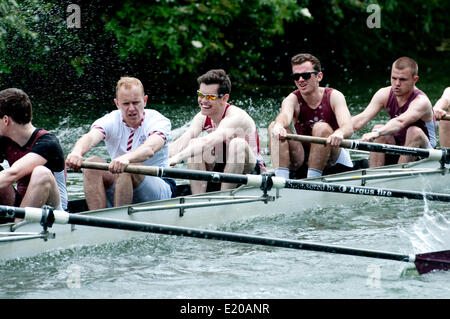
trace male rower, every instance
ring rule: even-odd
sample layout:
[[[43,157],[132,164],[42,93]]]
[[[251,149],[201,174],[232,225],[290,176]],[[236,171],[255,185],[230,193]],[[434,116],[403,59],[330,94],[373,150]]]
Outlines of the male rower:
[[[272,161],[276,176],[287,178],[317,177],[322,175],[325,169],[335,169],[350,170],[353,166],[348,150],[338,147],[344,138],[349,138],[353,133],[351,118],[344,95],[336,89],[318,86],[323,78],[320,61],[313,55],[306,53],[296,54],[291,60],[292,77],[297,88],[282,101],[281,111],[269,127],[270,149]],[[289,140],[285,139],[287,133],[294,133],[298,134],[326,138],[327,145],[312,144]]]
[[[66,160],[67,165],[76,170],[80,169],[83,161],[83,155],[104,139],[111,159],[108,171],[89,169],[83,171],[86,202],[90,210],[116,206],[120,206],[147,201],[170,198],[172,194],[172,188],[168,180],[157,177],[126,173],[123,172],[128,164],[143,165],[168,166],[168,141],[171,128],[171,122],[156,110],[146,109],[148,97],[144,92],[144,87],[139,79],[131,77],[121,77],[116,86],[116,97],[114,101],[117,109],[96,120],[92,125],[90,131],[81,137],[76,143]],[[106,162],[101,158],[93,155],[85,161]]]
[[[225,71],[221,69],[208,71],[197,79],[199,86],[197,93],[200,110],[192,120],[189,128],[175,141],[169,145],[170,161],[171,166],[186,160],[190,169],[213,171],[238,174],[259,173],[265,170],[265,164],[260,152],[258,132],[254,120],[242,109],[229,103],[231,88],[231,81]],[[214,184],[208,186],[208,182],[196,181],[191,181],[191,193],[196,194],[213,190]],[[222,183],[220,187],[222,190],[236,188],[236,184]],[[200,136],[203,131],[208,134]]]
[[[444,91],[440,99],[436,103],[433,109],[435,114],[436,120],[440,121],[439,126],[439,141],[441,147],[450,147],[450,120],[442,120],[443,117],[448,114],[447,112],[450,106],[450,87],[447,87]]]
[[[32,123],[32,104],[27,94],[22,90],[15,88],[11,88],[0,91],[0,162],[6,159],[10,167],[0,171],[0,205],[23,207],[40,207],[47,205],[59,210],[67,208],[68,199],[67,194],[64,155],[58,140],[53,134],[43,129],[34,127]],[[12,185],[16,183],[16,188]]]
[[[401,57],[393,63],[391,71],[391,86],[385,87],[380,89],[375,93],[366,109],[361,113],[352,118],[353,128],[355,132],[361,129],[381,111],[386,109],[391,119],[385,124],[379,124],[374,126],[371,132],[367,133],[362,136],[362,140],[378,143],[387,144],[392,144],[409,147],[422,148],[434,148],[436,145],[436,125],[432,105],[425,93],[418,89],[415,85],[419,79],[418,74],[418,65],[414,60],[408,57]],[[400,156],[397,161],[397,156],[387,156],[383,153],[370,153],[369,167],[414,161],[416,157],[406,156]]]

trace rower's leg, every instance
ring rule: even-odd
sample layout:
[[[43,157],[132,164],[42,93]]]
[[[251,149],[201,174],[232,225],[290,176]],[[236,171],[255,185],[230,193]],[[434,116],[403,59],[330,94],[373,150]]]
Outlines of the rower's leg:
[[[240,138],[233,138],[228,144],[226,160],[226,164],[224,169],[224,173],[245,174],[249,173],[255,168],[256,162],[256,158],[251,150],[249,145],[244,139]],[[237,187],[237,184],[226,183],[222,183],[221,190],[233,189]]]
[[[122,173],[117,175],[116,175],[114,191],[114,207],[121,206],[132,204],[133,200],[133,190],[138,187],[143,180],[144,180],[145,176],[143,175],[138,175],[126,173]]]
[[[449,148],[450,146],[450,121],[445,120],[441,120],[439,123],[439,139],[440,147],[444,147]]]
[[[202,154],[197,155],[199,156],[192,157],[188,159],[187,164],[188,168],[194,170],[209,171],[213,169],[214,165],[214,155],[207,151]],[[205,193],[207,189],[208,182],[204,181],[190,180],[191,194],[196,194]]]
[[[11,184],[6,187],[7,188],[0,189],[0,204],[3,205],[14,206],[15,200],[15,191]]]
[[[379,152],[370,152],[369,163],[369,167],[377,167],[385,165],[386,157],[387,156],[383,153]],[[395,140],[393,136],[391,135],[384,135],[386,136],[381,136],[373,140],[374,143],[385,144],[391,144],[391,145],[395,144]],[[378,128],[382,127],[384,125],[375,125],[372,130],[373,131]]]
[[[429,142],[428,138],[421,128],[420,128],[416,126],[412,126],[408,128],[406,135],[404,147],[422,148],[427,148]],[[398,163],[404,163],[411,162],[417,160],[417,158],[412,156],[400,156],[399,159]]]
[[[268,130],[270,155],[271,155],[272,166],[275,170],[275,174],[279,168],[284,169],[288,171],[291,170],[295,171],[300,168],[304,161],[305,154],[304,149],[301,142],[297,141],[287,140],[280,140],[272,136],[272,130],[275,123],[276,122],[272,122],[269,126]],[[287,128],[286,130],[289,134],[293,133],[291,129]]]
[[[60,195],[57,183],[51,171],[47,168],[43,166],[37,166],[31,174],[29,183],[25,194],[20,206],[23,207],[41,207],[46,204],[55,208],[57,208],[60,204]]]
[[[323,145],[319,144],[311,143],[310,152],[308,162],[308,170],[314,170],[321,174],[330,158],[332,147],[328,145]],[[333,133],[333,130],[329,124],[324,122],[317,122],[312,129],[312,136],[326,138]],[[310,174],[308,171],[308,175]]]
[[[114,175],[108,171],[99,170],[93,169],[87,169],[83,169],[84,187],[85,196],[86,200],[89,210],[93,210],[97,209],[106,208],[107,204],[106,189],[112,186],[114,182]],[[88,162],[106,162],[98,156],[94,156],[85,160]]]

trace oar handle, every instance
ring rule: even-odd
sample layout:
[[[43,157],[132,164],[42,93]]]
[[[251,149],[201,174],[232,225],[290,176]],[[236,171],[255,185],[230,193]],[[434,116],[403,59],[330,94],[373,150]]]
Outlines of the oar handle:
[[[320,137],[301,135],[291,134],[287,134],[286,139],[291,140],[309,143],[321,144],[325,145],[327,140],[326,138]],[[352,148],[352,145],[353,141],[344,139],[341,143],[340,146],[344,148]]]
[[[448,114],[444,115],[441,119],[442,120],[446,120],[450,121],[450,114]]]
[[[159,176],[159,172],[160,168],[155,166],[148,166],[132,165],[128,165],[125,169],[124,171],[128,173],[134,174],[138,174],[154,176]],[[108,170],[109,168],[109,164],[107,163],[95,162],[90,162],[84,161],[81,166],[82,168],[93,169],[104,170]]]
[[[199,180],[216,183],[224,183],[222,182],[237,184],[249,184],[249,179],[247,175],[240,174],[222,173],[196,170],[151,166],[145,166],[133,164],[129,164],[124,170],[125,173],[148,175],[152,176],[173,178]],[[80,167],[90,169],[109,170],[109,163],[91,162],[84,161]]]
[[[427,149],[407,147],[395,145],[367,142],[356,140],[345,139],[341,141],[340,147],[367,151],[372,152],[378,152],[390,154],[427,158],[438,161],[443,161],[446,163],[450,163],[450,151],[447,149]],[[326,138],[310,136],[290,134],[287,134],[286,139],[304,142],[322,144],[326,144]]]

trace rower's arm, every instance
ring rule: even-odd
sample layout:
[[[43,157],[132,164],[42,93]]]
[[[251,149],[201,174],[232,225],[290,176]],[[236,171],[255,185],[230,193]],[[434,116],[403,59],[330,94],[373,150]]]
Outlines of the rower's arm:
[[[82,136],[75,144],[70,154],[67,156],[66,163],[68,166],[76,170],[78,170],[81,166],[83,158],[82,157],[100,142],[104,139],[104,135],[99,129],[93,128],[87,133]]]
[[[342,136],[342,138],[350,138],[353,134],[353,128],[351,115],[346,102],[344,95],[340,92],[336,90],[333,90],[330,97],[330,103],[335,113],[336,118],[339,128],[335,130],[334,135]]]
[[[202,113],[198,113],[193,119],[188,129],[177,139],[169,144],[169,157],[172,157],[186,148],[191,140],[198,137],[202,131],[204,122],[206,117],[200,114]]]
[[[226,118],[222,119],[217,128],[212,132],[204,136],[191,139],[188,145],[177,153],[172,156],[169,161],[171,166],[172,166],[186,159],[203,153],[204,150],[223,142],[230,138],[241,128],[245,131],[248,126],[247,123],[248,118],[242,115],[242,113],[236,111],[232,114],[228,114]]]
[[[356,132],[363,128],[370,121],[383,109],[389,95],[389,87],[387,88],[383,88],[377,91],[372,98],[369,104],[365,109],[365,110],[352,118],[352,123],[354,132]]]
[[[450,87],[447,87],[444,91],[440,99],[438,100],[433,108],[435,115],[437,120],[441,120],[443,116],[447,115],[447,111],[450,106]]]
[[[431,102],[424,96],[418,96],[410,105],[406,111],[397,117],[393,118],[384,125],[376,130],[380,136],[385,135],[391,135],[396,133],[408,126],[408,125],[417,121],[424,117],[424,116],[431,108]]]
[[[271,131],[272,138],[276,139],[281,138],[285,138],[287,133],[286,129],[289,127],[293,120],[294,116],[295,108],[298,103],[297,97],[291,93],[282,101],[280,113],[277,116],[274,121],[274,124]]]
[[[0,172],[0,189],[3,189],[11,185],[23,177],[31,174],[35,167],[44,165],[48,162],[45,158],[38,154],[33,152],[30,152],[18,160],[10,167],[1,171]]]

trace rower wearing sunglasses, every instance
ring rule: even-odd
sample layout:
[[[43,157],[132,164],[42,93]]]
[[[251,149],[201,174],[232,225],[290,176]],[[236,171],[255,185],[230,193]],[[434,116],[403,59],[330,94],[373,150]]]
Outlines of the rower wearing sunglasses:
[[[321,176],[324,172],[329,173],[338,170],[342,171],[350,170],[353,166],[348,150],[338,147],[343,139],[351,137],[353,133],[351,118],[344,95],[336,89],[318,86],[323,77],[320,61],[311,54],[301,53],[291,59],[292,72],[291,76],[297,88],[284,99],[281,106],[281,111],[269,127],[270,149],[272,161],[276,176],[287,178],[309,178]],[[287,133],[327,138],[327,145],[312,144],[285,139]]]
[[[169,145],[169,162],[171,166],[186,160],[189,169],[205,170],[229,173],[246,174],[253,173],[258,174],[266,168],[260,151],[258,134],[254,120],[242,109],[229,103],[231,88],[231,81],[224,70],[218,69],[209,71],[197,79],[199,86],[197,93],[198,103],[200,110],[192,120],[189,128],[179,138]],[[199,181],[191,181],[191,192],[196,194],[214,190],[214,186],[220,185],[221,190],[234,188],[238,185],[228,183],[216,184]],[[202,131],[206,133],[201,135]]]

